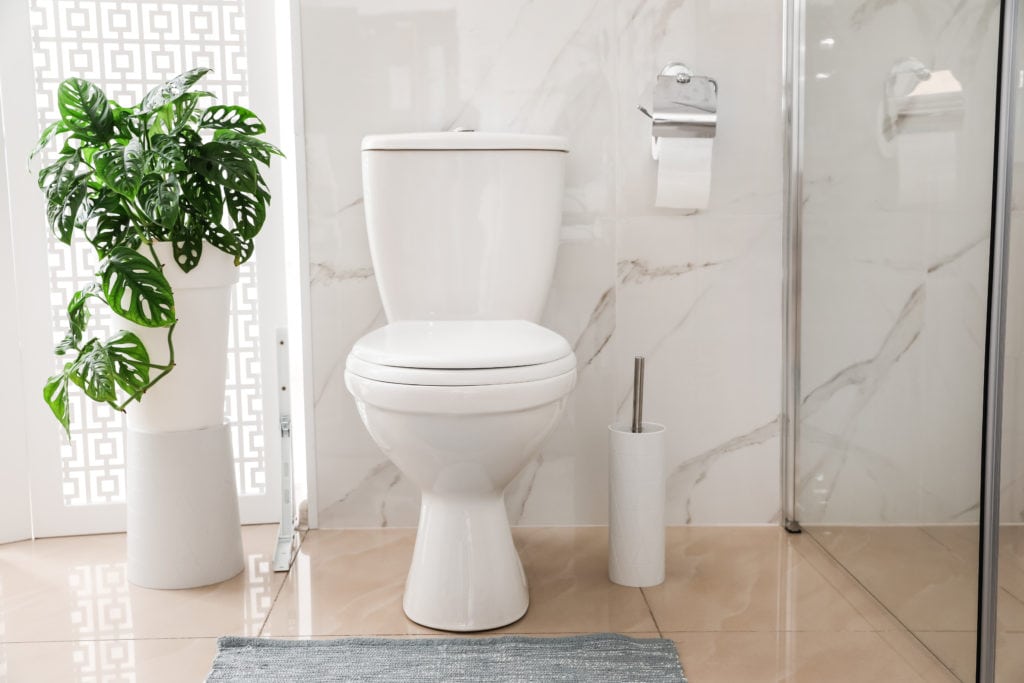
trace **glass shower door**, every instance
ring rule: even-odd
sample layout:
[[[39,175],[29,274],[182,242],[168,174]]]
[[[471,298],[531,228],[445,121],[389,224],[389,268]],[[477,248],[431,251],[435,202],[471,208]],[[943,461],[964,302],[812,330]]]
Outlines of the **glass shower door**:
[[[805,530],[885,606],[892,616],[960,680],[974,680],[978,590],[979,505],[985,374],[985,353],[999,7],[997,0],[867,3],[854,0],[808,0],[804,3],[803,160],[800,271],[800,385],[796,427],[796,516]]]

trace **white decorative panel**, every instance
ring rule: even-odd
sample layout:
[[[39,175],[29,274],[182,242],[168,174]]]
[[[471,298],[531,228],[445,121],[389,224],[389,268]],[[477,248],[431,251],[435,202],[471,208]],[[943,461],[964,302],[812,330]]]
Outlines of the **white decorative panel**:
[[[201,87],[214,93],[224,103],[247,105],[248,93],[245,42],[245,21],[243,0],[207,0],[200,4],[127,0],[29,0],[39,126],[40,130],[58,117],[56,94],[59,83],[69,77],[81,77],[96,83],[114,100],[124,105],[138,101],[149,89],[185,70],[202,66],[213,68]],[[233,425],[239,494],[260,496],[266,488],[262,425],[259,332],[255,263],[243,265],[240,280],[233,295],[225,413]],[[123,416],[104,405],[95,405],[76,390],[71,401],[71,440],[62,447],[63,493],[65,506],[124,502],[125,433]],[[54,343],[60,340],[65,323],[64,307],[72,293],[90,281],[96,258],[90,246],[81,240],[70,249],[51,239],[49,257]],[[93,320],[98,330],[115,325],[112,315],[104,311]]]

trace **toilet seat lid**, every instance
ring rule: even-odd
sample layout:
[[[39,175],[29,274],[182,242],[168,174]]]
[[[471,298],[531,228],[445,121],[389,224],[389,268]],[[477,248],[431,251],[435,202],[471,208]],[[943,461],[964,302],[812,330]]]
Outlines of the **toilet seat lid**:
[[[506,368],[546,364],[572,355],[572,349],[566,340],[556,333],[532,322],[521,320],[446,320],[442,321],[398,321],[368,333],[357,342],[351,351],[351,356],[372,364],[393,367],[427,369],[473,369]]]

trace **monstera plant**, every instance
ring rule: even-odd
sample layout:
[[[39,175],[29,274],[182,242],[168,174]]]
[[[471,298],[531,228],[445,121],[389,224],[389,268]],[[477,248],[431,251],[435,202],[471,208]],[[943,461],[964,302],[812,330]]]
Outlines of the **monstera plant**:
[[[99,259],[95,281],[73,295],[67,305],[67,333],[54,352],[67,359],[61,371],[46,381],[43,397],[66,432],[69,427],[69,384],[77,385],[91,399],[123,411],[131,401],[140,401],[148,390],[174,369],[175,297],[153,243],[170,242],[175,266],[188,273],[199,264],[205,244],[233,256],[236,267],[252,257],[253,241],[263,225],[270,194],[258,164],[266,165],[281,151],[258,136],[266,132],[264,123],[252,112],[240,106],[201,106],[214,96],[195,87],[210,70],[197,67],[148,92],[140,103],[126,107],[113,102],[94,84],[74,77],[61,83],[57,95],[61,118],[43,131],[32,157],[55,142],[60,147],[56,160],[39,171],[37,182],[46,195],[48,224],[55,237],[69,246],[74,239],[87,239]],[[91,304],[105,306],[123,319],[145,328],[166,328],[167,363],[156,364],[138,334],[123,329],[105,339],[89,334]]]

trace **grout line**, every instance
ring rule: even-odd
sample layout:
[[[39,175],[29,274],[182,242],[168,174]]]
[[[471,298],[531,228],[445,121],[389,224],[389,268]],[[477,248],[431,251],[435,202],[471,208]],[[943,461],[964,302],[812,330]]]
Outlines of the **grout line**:
[[[843,564],[810,532],[808,527],[804,527],[804,532],[819,549],[843,572],[863,590],[889,615],[929,653],[956,680],[962,680],[943,659],[942,659],[911,629],[854,574]],[[905,657],[889,645],[905,662],[913,666]],[[875,633],[886,632],[874,630]],[[866,615],[861,615],[866,621]],[[829,582],[834,588],[839,589]]]
[[[13,640],[0,642],[0,648],[9,645],[59,644],[64,643],[100,643],[133,642],[168,641],[191,640],[216,640],[223,636],[217,635],[199,635],[195,636],[170,636],[148,637],[118,636],[107,638],[90,638],[43,640]]]
[[[274,594],[270,605],[264,618],[261,623],[256,635],[256,637],[263,637],[263,633],[280,595],[293,572],[298,554],[307,534],[299,532],[299,544],[292,551],[291,563],[280,584],[277,590]],[[276,575],[277,571],[272,573]]]
[[[650,616],[657,630],[659,637],[663,637],[662,630],[654,614],[647,596],[643,588],[638,588],[648,610]]]
[[[387,633],[282,635],[268,636],[266,638],[287,640],[328,638],[335,639],[358,638],[395,638],[399,639],[414,638],[488,638],[508,636],[531,636],[566,637],[578,634],[603,633],[607,631],[594,631],[572,630],[563,632],[547,630],[521,632],[477,632],[469,634],[454,632],[420,633]],[[140,637],[125,635],[106,638],[89,638],[42,640],[8,640],[0,642],[0,648],[9,645],[18,645],[78,643],[131,642],[194,640],[216,640],[223,635],[203,635]],[[847,634],[868,633],[898,633],[902,631],[863,631],[835,630],[823,631],[819,629],[765,630],[677,629],[662,632],[659,628],[658,633],[661,638],[671,634],[718,634],[729,635],[752,634],[771,635],[781,633]],[[613,633],[634,637],[641,633],[651,633],[650,629],[613,631]],[[973,633],[973,631],[941,630],[921,631],[931,633]],[[1017,634],[1024,632],[1019,630],[1001,630],[1000,633]]]

